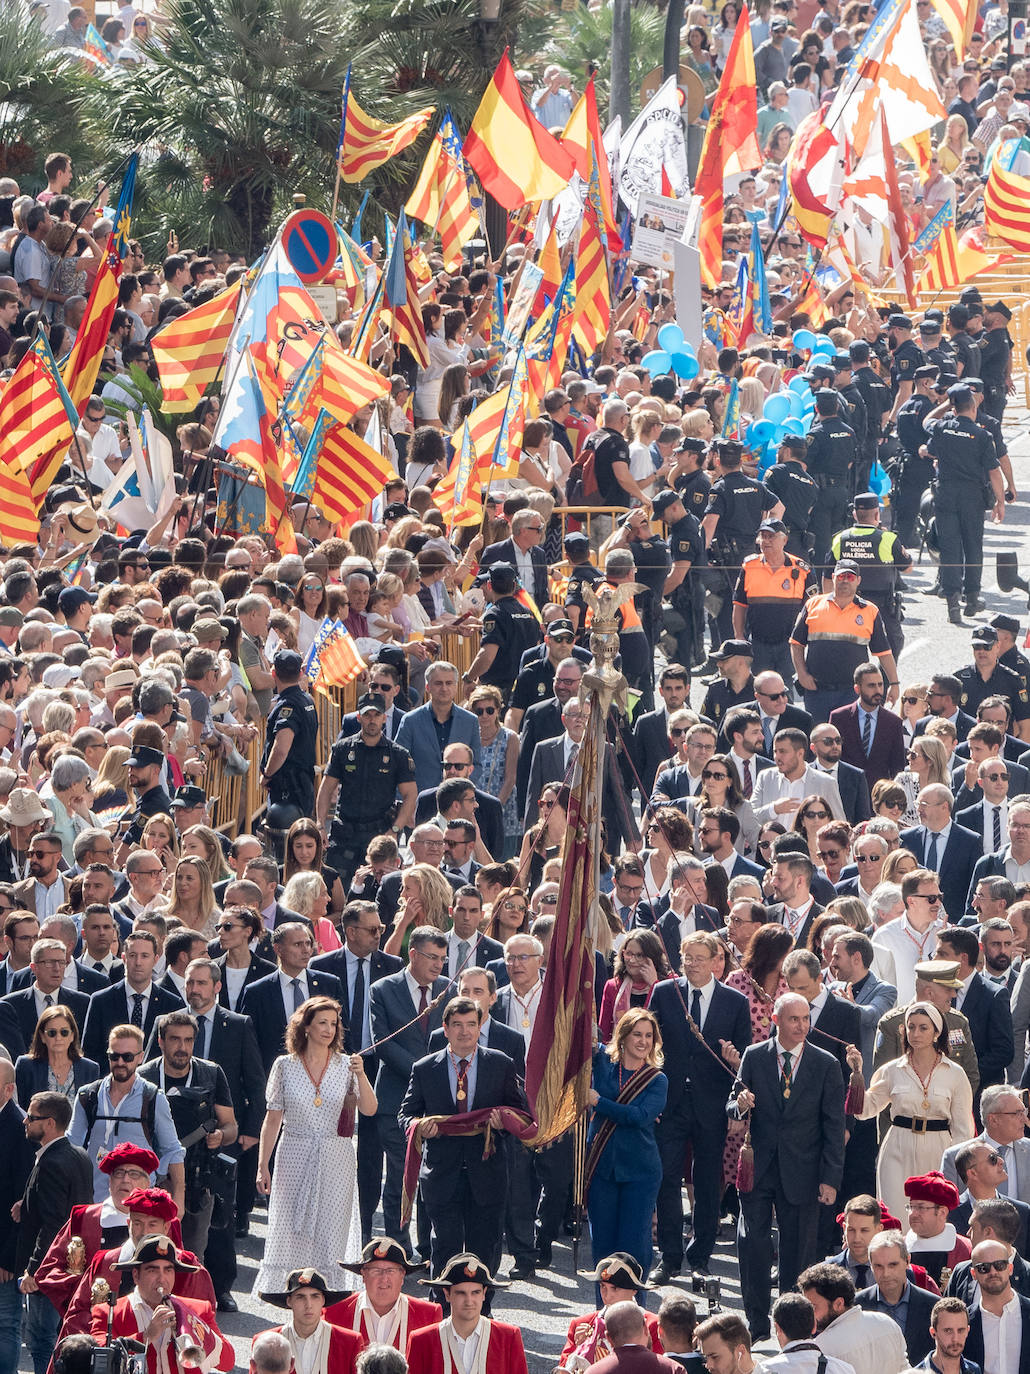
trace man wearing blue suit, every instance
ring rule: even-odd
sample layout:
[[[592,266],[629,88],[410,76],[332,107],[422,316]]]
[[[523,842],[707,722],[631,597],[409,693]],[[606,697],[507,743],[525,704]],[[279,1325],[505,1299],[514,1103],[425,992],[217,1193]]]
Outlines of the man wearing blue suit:
[[[8,993],[2,1000],[15,1011],[26,1045],[30,1045],[40,1016],[47,1006],[60,1005],[66,1008],[74,1019],[81,1039],[90,999],[83,993],[69,991],[62,987],[62,978],[68,962],[66,946],[58,939],[40,939],[32,946],[32,981],[24,988]]]
[[[442,753],[449,743],[466,743],[472,750],[476,766],[480,759],[480,739],[478,719],[474,714],[455,704],[459,675],[455,665],[441,660],[431,665],[424,676],[428,702],[403,716],[397,732],[396,743],[407,750],[414,760],[417,792],[437,787],[443,779]]]
[[[276,1058],[284,1053],[284,1038],[289,1017],[310,997],[321,995],[333,998],[345,1007],[344,994],[339,979],[331,974],[308,968],[315,946],[310,930],[298,922],[286,922],[276,928],[272,937],[278,966],[275,972],[245,987],[238,1008],[239,1012],[250,1017],[254,1026],[266,1078]]]
[[[442,974],[447,952],[446,936],[432,927],[418,926],[409,937],[407,968],[376,981],[371,991],[370,1004],[373,1039],[380,1044],[375,1088],[378,1105],[376,1120],[382,1149],[386,1157],[386,1175],[382,1198],[385,1234],[396,1240],[411,1254],[410,1236],[400,1223],[406,1141],[398,1117],[415,1061],[426,1057],[430,1034],[442,1025],[442,1012],[434,1002],[449,984]]]
[[[974,833],[955,824],[952,818],[953,799],[949,788],[942,784],[931,784],[920,791],[916,802],[920,825],[901,832],[900,845],[913,853],[920,865],[938,873],[945,911],[952,922],[957,922],[965,911],[971,878],[983,851],[981,839]]]
[[[734,848],[741,831],[740,821],[734,812],[727,807],[708,807],[699,812],[697,824],[697,837],[706,863],[718,863],[725,869],[728,881],[740,875],[755,877],[761,883],[766,871],[759,865],[745,858]]]
[[[685,1253],[694,1271],[707,1273],[718,1229],[722,1163],[727,1126],[722,1096],[741,1055],[752,1040],[747,998],[714,979],[713,965],[720,946],[715,936],[697,931],[682,940],[681,958],[685,976],[659,982],[653,987],[648,1005],[656,1017],[662,1034],[669,1085],[667,1104],[656,1131],[663,1173],[657,1204],[658,1228],[657,1239],[662,1258],[653,1275],[655,1284],[666,1283],[681,1270],[684,1257],[682,1195],[683,1162],[688,1142],[693,1149],[692,1178],[694,1192],[693,1237]]]
[[[1030,804],[1015,801],[1009,808],[1008,817],[1009,843],[998,852],[986,852],[978,860],[971,875],[965,911],[973,914],[972,899],[980,880],[989,877],[1007,877],[1013,882],[1027,881],[1030,874]]]

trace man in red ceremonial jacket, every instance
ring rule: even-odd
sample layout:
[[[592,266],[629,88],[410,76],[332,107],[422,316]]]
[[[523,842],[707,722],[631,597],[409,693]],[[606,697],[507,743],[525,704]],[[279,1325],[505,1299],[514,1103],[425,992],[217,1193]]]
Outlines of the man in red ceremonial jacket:
[[[410,1263],[400,1243],[388,1238],[376,1237],[363,1248],[361,1261],[341,1265],[346,1269],[361,1275],[365,1287],[325,1309],[325,1321],[358,1332],[365,1344],[389,1344],[404,1353],[409,1336],[413,1331],[441,1322],[443,1313],[438,1303],[407,1296],[401,1290],[407,1274],[422,1266]]]
[[[132,1285],[131,1273],[118,1268],[119,1262],[130,1259],[144,1238],[158,1235],[171,1237],[171,1227],[178,1227],[176,1204],[169,1193],[159,1188],[140,1188],[132,1191],[123,1201],[128,1213],[129,1238],[122,1246],[100,1251],[90,1261],[69,1303],[60,1332],[60,1339],[73,1334],[88,1333],[90,1329],[93,1285],[99,1278],[106,1282],[116,1297],[127,1295]],[[184,1265],[194,1267],[195,1273],[183,1268],[176,1272],[173,1291],[177,1296],[199,1299],[214,1307],[216,1298],[210,1276],[199,1258],[188,1250],[180,1249],[179,1253]]]
[[[498,1288],[508,1286],[492,1276],[483,1262],[474,1254],[464,1253],[451,1258],[438,1277],[418,1282],[446,1290],[451,1315],[438,1324],[411,1333],[408,1338],[407,1357],[410,1374],[465,1374],[465,1357],[470,1343],[474,1342],[468,1374],[529,1374],[521,1334],[518,1327],[493,1320],[482,1314],[488,1295]]]
[[[134,1190],[148,1188],[158,1167],[158,1157],[150,1150],[129,1142],[122,1142],[106,1154],[97,1167],[110,1178],[110,1197],[103,1202],[73,1207],[68,1221],[55,1237],[34,1276],[39,1289],[59,1312],[65,1312],[80,1282],[84,1271],[98,1252],[120,1246],[128,1237],[128,1218],[124,1200]],[[86,1250],[78,1262],[84,1267],[69,1268],[69,1245],[75,1237],[81,1240]],[[168,1232],[176,1244],[181,1244],[181,1234],[177,1218]]]
[[[146,1237],[129,1261],[120,1261],[116,1267],[131,1269],[134,1285],[131,1293],[115,1302],[111,1326],[112,1338],[125,1337],[145,1343],[148,1374],[182,1374],[186,1369],[198,1368],[204,1374],[215,1369],[226,1372],[235,1366],[233,1346],[218,1330],[215,1311],[211,1304],[194,1298],[171,1297],[177,1273],[194,1269],[184,1263],[180,1252],[168,1237]],[[109,1310],[107,1304],[93,1307],[90,1334],[101,1344],[106,1344]],[[185,1328],[192,1317],[200,1325]]]
[[[618,1302],[635,1301],[637,1293],[646,1286],[637,1262],[626,1252],[616,1252],[599,1263],[592,1277],[599,1286],[602,1306],[599,1310],[573,1318],[569,1325],[566,1342],[559,1358],[559,1366],[571,1370],[581,1370],[613,1353],[607,1335],[604,1318],[606,1310]],[[651,1349],[657,1353],[663,1353],[656,1316],[646,1313],[646,1323]]]
[[[305,1369],[308,1374],[355,1374],[357,1356],[367,1343],[361,1335],[340,1325],[331,1325],[325,1318],[326,1303],[340,1298],[341,1293],[328,1290],[325,1278],[314,1268],[291,1271],[287,1278],[287,1288],[284,1294],[265,1298],[272,1304],[290,1309],[290,1318],[282,1326],[270,1329],[282,1334],[290,1344],[295,1370]]]

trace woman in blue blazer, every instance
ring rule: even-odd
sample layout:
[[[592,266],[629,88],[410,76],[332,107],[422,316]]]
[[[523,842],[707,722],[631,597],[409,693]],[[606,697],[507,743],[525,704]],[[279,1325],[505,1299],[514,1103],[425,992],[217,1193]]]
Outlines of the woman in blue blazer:
[[[102,1078],[100,1066],[91,1059],[83,1057],[76,1024],[68,1009],[60,1004],[44,1009],[37,1024],[28,1053],[18,1057],[15,1065],[16,1091],[18,1101],[23,1110],[27,1110],[31,1099],[37,1092],[58,1091],[73,1101],[80,1087]]]
[[[652,1217],[663,1172],[655,1136],[655,1125],[666,1104],[668,1080],[660,1070],[663,1061],[660,1030],[653,1014],[645,1008],[631,1008],[620,1018],[609,1046],[599,1046],[594,1054],[592,1084],[587,1100],[594,1110],[588,1134],[587,1179],[587,1204],[594,1262],[621,1249],[634,1257],[646,1279],[652,1263]]]

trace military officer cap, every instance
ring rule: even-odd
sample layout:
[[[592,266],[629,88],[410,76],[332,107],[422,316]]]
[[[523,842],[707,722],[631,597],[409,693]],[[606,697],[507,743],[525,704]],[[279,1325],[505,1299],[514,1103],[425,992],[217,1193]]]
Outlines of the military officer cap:
[[[356,712],[359,716],[366,712],[385,713],[387,709],[386,702],[383,696],[378,693],[370,692],[362,695],[357,704]]]
[[[958,978],[959,966],[957,962],[945,960],[930,960],[914,964],[915,977],[920,980],[934,983],[940,986],[957,990],[963,986]]]

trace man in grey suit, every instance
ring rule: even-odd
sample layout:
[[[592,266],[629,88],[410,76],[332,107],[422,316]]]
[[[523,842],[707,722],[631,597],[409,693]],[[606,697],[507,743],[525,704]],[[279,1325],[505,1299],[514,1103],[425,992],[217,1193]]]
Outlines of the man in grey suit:
[[[1016,1087],[998,1084],[985,1088],[981,1097],[980,1106],[984,1129],[974,1141],[989,1145],[1002,1157],[1008,1176],[1006,1193],[1013,1198],[1030,1204],[1030,1139],[1024,1138],[1024,1128],[1027,1124],[1026,1111]],[[944,1151],[940,1169],[962,1191],[955,1158],[968,1140],[953,1145]]]
[[[442,755],[445,744],[466,743],[472,749],[475,765],[480,761],[480,737],[478,719],[474,714],[455,704],[459,678],[457,667],[443,659],[431,665],[424,676],[428,702],[403,716],[397,732],[396,743],[407,750],[414,758],[417,792],[437,787],[443,779]]]
[[[563,706],[562,716],[566,731],[555,739],[541,741],[534,750],[529,779],[525,817],[526,828],[535,823],[539,814],[539,797],[544,787],[550,783],[573,785],[574,778],[573,768],[586,729],[588,710],[576,697]],[[636,840],[637,836],[634,820],[628,798],[622,787],[612,746],[605,743],[602,807],[610,847],[617,851],[624,840]]]
[[[807,764],[805,757],[808,741],[803,731],[789,726],[777,732],[773,742],[773,755],[776,766],[765,770],[758,775],[751,800],[754,813],[760,823],[778,819],[789,827],[802,801],[811,794],[825,798],[836,820],[846,819],[837,783],[832,776]]]
[[[430,1035],[442,1025],[442,1009],[435,1001],[449,984],[441,975],[447,955],[447,937],[431,926],[417,926],[409,936],[408,967],[375,982],[370,989],[370,1010],[373,1040],[378,1043],[379,1066],[374,1085],[378,1104],[376,1119],[381,1148],[386,1157],[386,1175],[382,1198],[385,1234],[398,1241],[409,1255],[413,1252],[407,1230],[400,1222],[406,1142],[397,1116],[409,1084],[413,1064],[427,1054]],[[419,1216],[420,1230],[423,1222],[421,1208]],[[424,1230],[428,1246],[428,1227]]]

